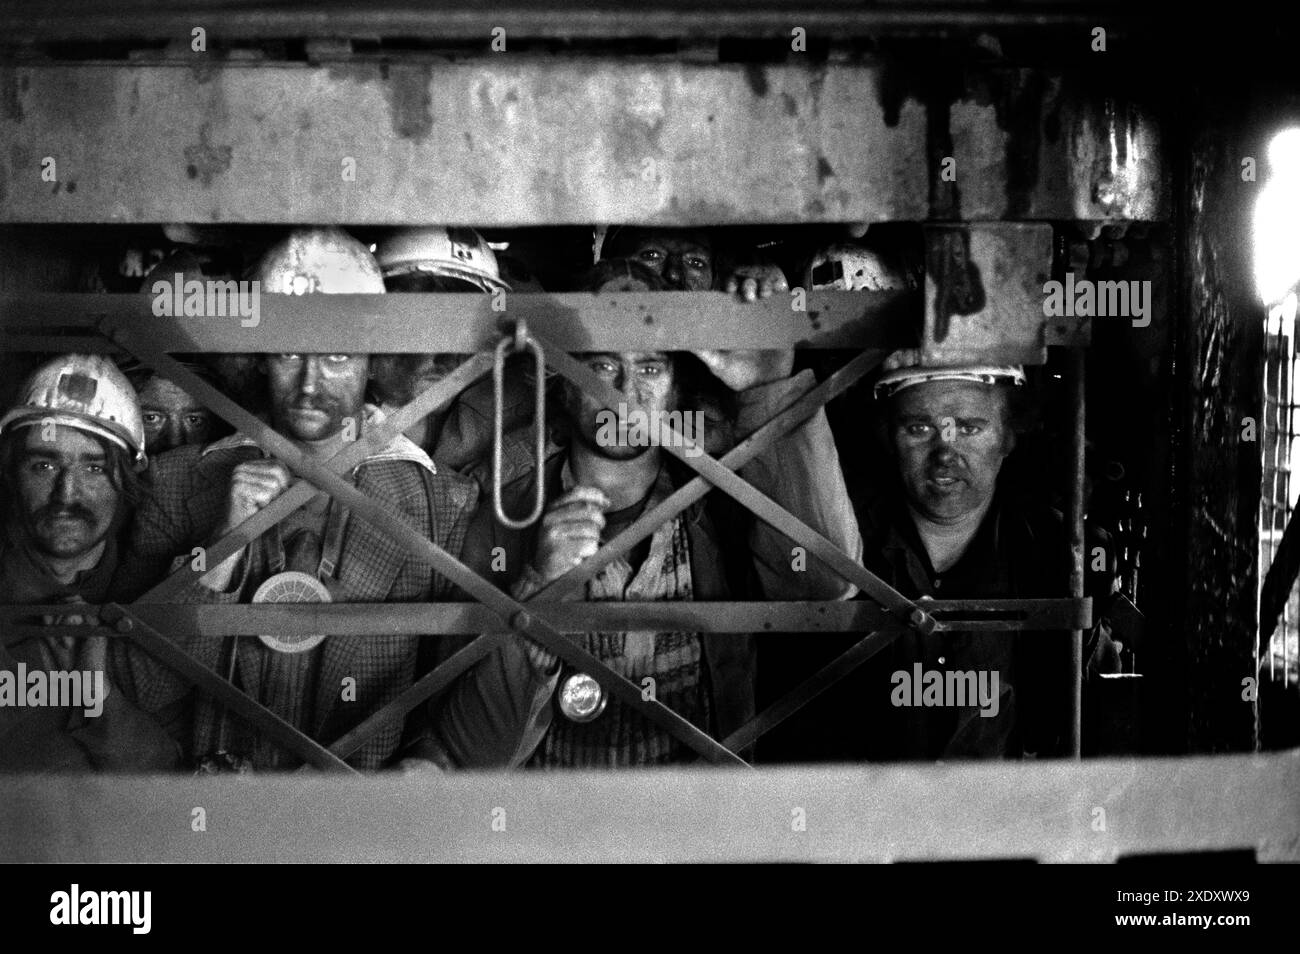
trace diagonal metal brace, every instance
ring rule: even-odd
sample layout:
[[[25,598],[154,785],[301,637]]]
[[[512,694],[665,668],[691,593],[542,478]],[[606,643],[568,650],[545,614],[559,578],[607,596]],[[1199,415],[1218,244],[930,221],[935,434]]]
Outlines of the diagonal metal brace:
[[[275,741],[316,767],[336,772],[360,774],[339,757],[251,698],[131,613],[129,609],[118,604],[106,604],[101,611],[101,620],[129,637],[146,651],[184,676],[202,691],[249,721]]]
[[[924,634],[933,633],[936,623],[928,613],[842,551],[823,535],[810,527],[707,453],[687,454],[689,443],[672,425],[664,424],[664,430],[675,439],[663,442],[664,448],[711,483],[813,554],[846,580],[857,586],[892,613]],[[621,399],[617,392],[587,368],[570,356],[547,347],[548,361],[562,374],[611,411],[615,412]]]

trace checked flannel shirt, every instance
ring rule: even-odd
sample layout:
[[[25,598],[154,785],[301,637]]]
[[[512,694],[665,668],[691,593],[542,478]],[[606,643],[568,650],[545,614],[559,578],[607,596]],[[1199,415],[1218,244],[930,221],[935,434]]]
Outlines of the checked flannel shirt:
[[[537,713],[547,705],[549,683],[537,676],[518,641],[512,641],[467,672],[429,705],[416,709],[407,720],[390,720],[347,760],[356,768],[375,769],[404,754],[426,758],[444,766],[486,767],[512,764],[540,738]],[[139,508],[113,592],[117,600],[132,600],[163,579],[179,556],[187,565],[193,547],[211,544],[226,501],[232,471],[239,463],[259,457],[262,452],[249,439],[236,435],[203,449],[188,446],[157,456],[151,468],[152,497]],[[422,672],[421,637],[408,635],[362,636],[328,636],[305,732],[327,746],[408,688]],[[362,463],[352,472],[355,486],[457,557],[478,496],[473,481],[438,469],[426,455],[403,437]],[[354,513],[347,523],[338,571],[340,602],[429,602],[447,599],[453,587],[398,543]],[[219,741],[221,709],[182,678],[139,649],[117,640],[113,669],[119,685],[147,711],[163,714],[193,761],[213,752]],[[270,572],[264,550],[257,541],[246,547],[229,592],[216,592],[195,581],[180,596],[179,603],[246,603]],[[225,675],[232,637],[167,635],[206,666]],[[239,638],[240,671],[255,681],[260,653],[271,651],[254,637]],[[355,701],[342,699],[343,678],[355,678]],[[245,690],[256,698],[257,686],[245,683]]]

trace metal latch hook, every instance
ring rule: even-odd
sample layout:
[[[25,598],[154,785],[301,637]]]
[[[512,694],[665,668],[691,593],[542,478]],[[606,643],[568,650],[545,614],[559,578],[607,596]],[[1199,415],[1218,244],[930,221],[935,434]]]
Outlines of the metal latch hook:
[[[514,529],[524,529],[539,520],[542,515],[545,503],[544,472],[546,437],[545,402],[545,356],[541,344],[527,333],[526,321],[521,318],[516,321],[513,336],[504,338],[496,345],[493,367],[493,455],[492,478],[493,504],[496,518],[502,525]],[[534,505],[529,515],[521,519],[513,519],[505,513],[502,498],[503,423],[504,417],[504,370],[507,348],[514,354],[530,348],[533,353],[535,362],[535,395],[534,422],[535,436]]]

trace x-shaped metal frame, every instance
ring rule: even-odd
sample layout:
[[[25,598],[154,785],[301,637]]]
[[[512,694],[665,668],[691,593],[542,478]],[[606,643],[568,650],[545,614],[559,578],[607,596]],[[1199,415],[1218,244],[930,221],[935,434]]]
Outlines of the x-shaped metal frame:
[[[112,604],[103,608],[101,619],[313,766],[336,771],[353,771],[345,762],[380,726],[403,716],[445,688],[514,633],[531,638],[572,665],[594,676],[607,691],[661,726],[709,761],[745,765],[734,750],[743,748],[879,651],[909,626],[930,632],[938,625],[932,616],[889,586],[817,532],[739,477],[736,471],[861,378],[883,359],[883,350],[862,353],[737,444],[719,460],[688,444],[680,433],[667,427],[663,447],[699,474],[629,526],[591,557],[522,602],[508,595],[348,483],[343,477],[366,457],[488,372],[491,358],[479,353],[326,463],[309,458],[289,440],[131,329],[101,329],[113,342],[183,388],[292,469],[302,479],[206,550],[209,564],[214,567],[322,491],[345,503],[356,516],[387,532],[413,555],[498,614],[510,629],[483,634],[326,748],[285,722],[156,631],[128,607]],[[656,700],[644,700],[641,689],[535,614],[543,604],[572,592],[716,486],[876,600],[900,625],[873,633],[721,743]],[[549,346],[546,362],[604,406],[614,411],[623,398],[573,357]],[[169,601],[194,582],[194,571],[183,566],[135,602],[145,604]]]

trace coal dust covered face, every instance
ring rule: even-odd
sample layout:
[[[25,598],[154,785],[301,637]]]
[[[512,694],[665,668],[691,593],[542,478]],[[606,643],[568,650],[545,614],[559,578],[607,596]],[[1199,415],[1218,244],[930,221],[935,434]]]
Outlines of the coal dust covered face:
[[[76,428],[59,425],[48,429],[37,425],[24,428],[16,472],[18,519],[28,540],[35,550],[47,557],[63,560],[75,559],[88,555],[104,542],[111,530],[121,499],[121,493],[112,480],[112,466],[106,441]]]
[[[635,435],[637,421],[661,420],[664,414],[675,409],[677,394],[671,357],[666,352],[625,352],[621,353],[592,353],[576,356],[604,382],[621,394],[621,402],[612,415],[597,401],[566,381],[564,395],[565,411],[571,422],[576,440],[609,460],[630,460],[646,452],[649,443]]]
[[[674,290],[707,291],[714,288],[714,258],[711,241],[706,233],[689,230],[657,229],[625,229],[617,238],[615,245],[618,254],[638,261],[652,269]],[[615,257],[609,253],[601,257]]]
[[[150,456],[184,445],[203,445],[209,441],[214,422],[212,413],[172,381],[155,376],[150,378],[138,391],[138,395],[146,439],[146,450]]]
[[[327,440],[339,434],[350,420],[359,435],[369,368],[369,355],[331,354],[279,354],[268,357],[264,364],[268,380],[273,426],[298,441],[315,442]]]
[[[1014,447],[1014,435],[1009,426],[1007,396],[1003,388],[978,383],[940,380],[921,383],[898,391],[890,401],[890,439],[896,455],[904,492],[917,513],[938,524],[953,523],[981,509],[991,500],[1003,461]]]

